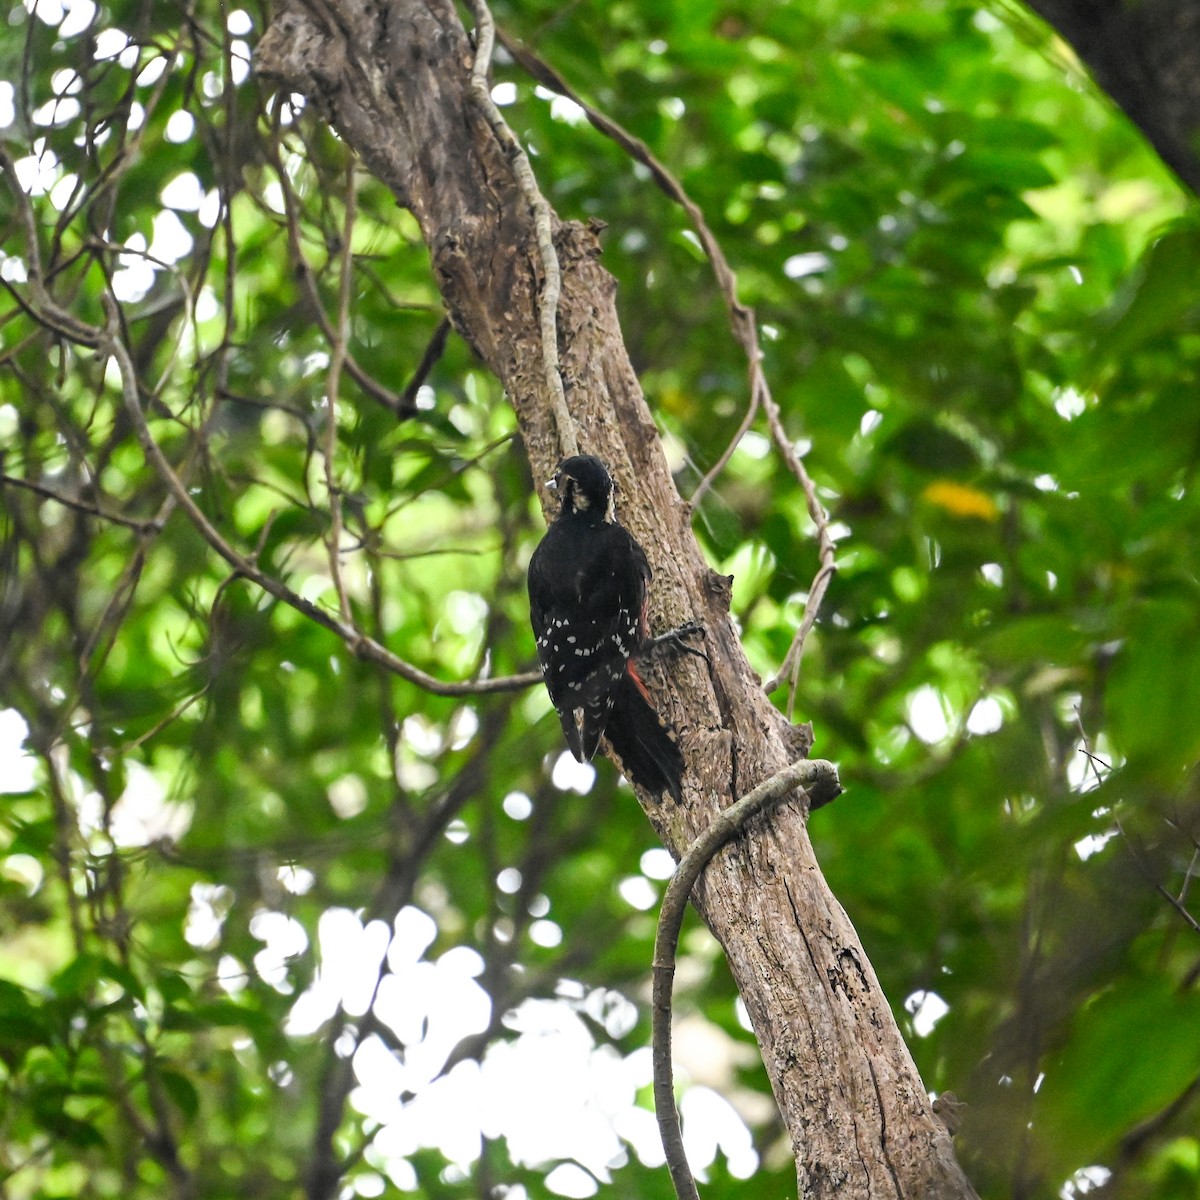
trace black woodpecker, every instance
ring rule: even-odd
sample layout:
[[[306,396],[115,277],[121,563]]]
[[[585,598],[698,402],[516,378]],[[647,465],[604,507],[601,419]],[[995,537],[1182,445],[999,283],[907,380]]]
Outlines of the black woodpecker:
[[[603,735],[625,774],[644,790],[660,796],[665,791],[679,802],[684,761],[674,732],[653,707],[636,667],[636,658],[648,641],[646,610],[651,569],[640,545],[615,518],[612,478],[597,457],[582,455],[565,459],[547,486],[558,490],[562,508],[532,556],[527,574],[531,616],[542,674],[574,758],[591,761]]]

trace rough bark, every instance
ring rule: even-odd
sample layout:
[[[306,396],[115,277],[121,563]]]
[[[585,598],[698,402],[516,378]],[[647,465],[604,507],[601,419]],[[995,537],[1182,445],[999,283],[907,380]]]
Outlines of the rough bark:
[[[1106,90],[1146,136],[1167,165],[1195,192],[1200,192],[1200,4],[1195,0],[1027,0],[1028,5],[1060,33],[1092,71],[1099,85]]]
[[[560,455],[542,368],[537,312],[538,264],[531,217],[508,162],[469,91],[471,45],[450,0],[296,0],[277,15],[256,52],[261,75],[307,97],[419,221],[449,313],[456,327],[503,382],[518,419],[535,478],[547,479]],[[793,800],[775,811],[713,860],[693,897],[723,948],[750,1014],[778,1104],[793,1138],[801,1197],[971,1197],[975,1194],[956,1162],[948,1133],[935,1115],[870,964],[845,913],[824,884],[808,839],[804,806]],[[719,810],[804,752],[804,738],[773,708],[747,663],[728,617],[729,582],[706,567],[661,452],[657,432],[624,347],[614,304],[615,282],[599,265],[595,233],[577,223],[559,223],[554,234],[564,276],[558,326],[563,378],[581,449],[602,456],[614,470],[621,518],[645,546],[654,568],[652,623],[658,631],[694,618],[706,625],[711,668],[688,655],[650,672],[650,685],[679,731],[688,764],[683,805],[643,804],[659,835],[677,857]]]

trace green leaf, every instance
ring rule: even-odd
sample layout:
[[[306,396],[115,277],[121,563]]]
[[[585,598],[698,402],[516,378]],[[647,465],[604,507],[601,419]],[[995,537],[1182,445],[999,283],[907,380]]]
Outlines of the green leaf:
[[[1081,662],[1088,649],[1089,639],[1060,614],[1000,619],[974,643],[981,654],[991,661],[1005,665],[1072,665]]]
[[[103,1135],[95,1125],[87,1121],[73,1117],[62,1111],[47,1109],[38,1113],[39,1124],[56,1138],[79,1150],[106,1148],[107,1142]]]
[[[969,471],[978,466],[978,456],[969,442],[930,419],[916,419],[909,422],[889,440],[888,449],[906,463],[921,470],[954,473]]]
[[[1062,1164],[1100,1160],[1113,1149],[1122,1132],[1168,1107],[1200,1073],[1200,1040],[1194,1035],[1200,1024],[1200,995],[1177,992],[1159,978],[1125,979],[1093,999],[1074,1017],[1066,1046],[1045,1066],[1045,1081],[1036,1098],[1034,1123],[1040,1146]]]
[[[172,1101],[189,1120],[193,1120],[198,1114],[200,1103],[199,1091],[194,1083],[185,1075],[177,1071],[166,1069],[158,1069],[158,1078]]]
[[[1106,318],[1093,350],[1095,361],[1117,364],[1134,351],[1184,323],[1193,324],[1200,311],[1193,284],[1200,270],[1200,223],[1190,217],[1172,225],[1151,246],[1143,260],[1136,279],[1121,304]]]
[[[1125,753],[1154,763],[1161,776],[1168,779],[1200,755],[1200,611],[1194,598],[1180,597],[1149,600],[1139,606],[1113,666],[1111,682],[1111,717],[1114,739]]]

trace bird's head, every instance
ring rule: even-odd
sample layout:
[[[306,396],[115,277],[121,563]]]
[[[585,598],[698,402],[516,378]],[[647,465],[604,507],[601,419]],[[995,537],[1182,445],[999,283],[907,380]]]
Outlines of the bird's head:
[[[614,509],[613,481],[603,462],[594,456],[579,455],[564,460],[546,486],[556,491],[560,497],[563,514],[576,514],[585,516],[592,520],[601,519],[612,522],[615,518]]]

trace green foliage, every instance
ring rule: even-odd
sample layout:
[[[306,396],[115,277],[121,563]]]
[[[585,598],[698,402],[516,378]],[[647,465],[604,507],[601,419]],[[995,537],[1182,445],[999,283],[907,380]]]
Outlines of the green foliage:
[[[575,1157],[616,1195],[667,1196],[665,1173],[618,1141],[606,1167],[570,1138],[531,1151],[512,1097],[465,1148],[424,1116],[441,1086],[535,1049],[546,1012],[635,1093],[659,872],[645,820],[606,763],[590,786],[555,771],[562,739],[541,691],[441,697],[355,658],[337,636],[247,580],[212,550],[146,460],[124,410],[116,367],[40,324],[24,215],[35,221],[42,275],[59,307],[97,326],[111,279],[153,437],[210,523],[237,552],[331,615],[341,611],[328,545],[341,524],[340,572],[353,619],[406,661],[443,680],[526,671],[533,659],[521,573],[541,526],[533,486],[500,389],[452,333],[406,417],[394,410],[438,330],[442,307],[414,223],[311,114],[262,93],[246,67],[263,15],[131,0],[100,5],[90,26],[18,7],[0,31],[0,136],[12,164],[0,193],[1,710],[15,710],[0,747],[0,1177],[9,1196],[297,1195],[323,1153],[364,1196],[399,1187],[455,1198],[501,1183],[544,1196],[551,1167]],[[521,0],[496,17],[669,165],[703,209],[758,314],[773,391],[837,524],[840,569],[807,650],[796,705],[850,790],[811,827],[822,867],[863,937],[928,1086],[967,1101],[957,1147],[983,1197],[1076,1195],[1110,1171],[1121,1196],[1186,1197],[1200,1189],[1197,1113],[1197,758],[1200,754],[1200,508],[1193,485],[1200,442],[1200,221],[1187,198],[1050,35],[1012,12],[914,0],[785,0],[764,4]],[[684,218],[616,147],[502,59],[506,118],[532,147],[541,185],[563,218],[602,217],[628,340],[685,496],[722,452],[745,412],[745,374],[709,271]],[[695,528],[715,568],[736,573],[735,610],[754,667],[770,677],[786,652],[818,561],[802,495],[759,429],[748,436],[698,511]],[[791,1156],[716,947],[696,930],[685,937],[678,1010],[706,1052],[688,1065],[738,1105],[761,1161],[753,1184],[726,1145],[705,1195],[789,1192]],[[347,352],[330,433],[331,332],[337,333],[349,179],[356,195]],[[337,969],[375,971],[391,924],[400,932],[378,996],[339,999]],[[482,1016],[471,1029],[439,1025],[447,992]],[[555,1105],[562,1082],[550,1073],[524,1103]]]

